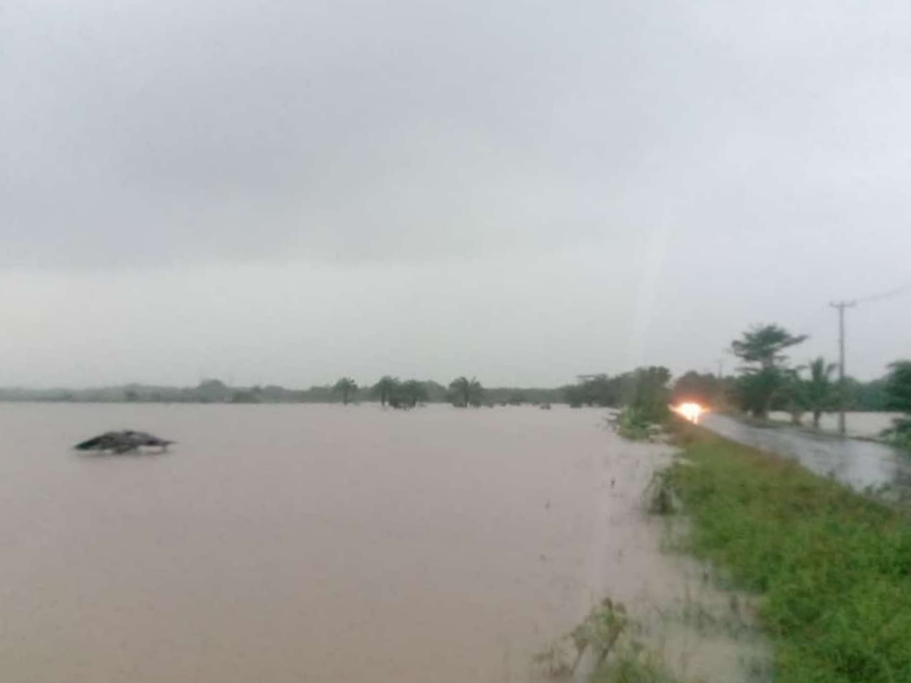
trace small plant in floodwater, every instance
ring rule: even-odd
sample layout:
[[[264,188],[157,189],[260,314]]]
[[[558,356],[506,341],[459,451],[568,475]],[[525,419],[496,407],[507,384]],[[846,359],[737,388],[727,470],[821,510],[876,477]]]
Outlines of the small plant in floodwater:
[[[731,593],[726,605],[710,605],[703,601],[692,598],[688,595],[681,608],[680,617],[683,622],[691,627],[698,633],[706,636],[719,635],[724,635],[736,640],[749,639],[755,637],[757,632],[752,623],[752,614],[754,610],[736,593]]]
[[[774,667],[767,657],[751,656],[749,658],[740,658],[740,664],[743,670],[747,672],[748,680],[752,683],[771,683],[775,680]]]
[[[600,665],[611,651],[619,638],[629,624],[626,607],[621,603],[614,603],[610,598],[606,598],[597,608],[593,609],[585,620],[575,629],[569,635],[577,651],[576,662],[573,667],[575,669],[586,649],[591,649]]]
[[[653,474],[643,494],[645,508],[650,514],[661,515],[668,515],[676,512],[679,507],[677,496],[674,490],[670,470],[660,470]]]
[[[565,652],[559,643],[535,655],[532,660],[535,665],[540,668],[547,677],[557,681],[571,679],[573,674],[573,666],[567,661]]]
[[[669,676],[660,657],[642,647],[637,644],[633,644],[618,653],[609,666],[600,666],[589,679],[591,683],[674,683],[674,679]]]
[[[591,611],[584,621],[560,642],[533,658],[535,663],[543,668],[545,674],[556,680],[567,680],[578,676],[580,663],[587,651],[595,666],[587,680],[593,683],[676,683],[667,673],[660,657],[645,648],[631,637],[640,627],[630,618],[624,605],[607,598]],[[567,664],[562,643],[568,641],[576,651],[575,662],[571,665]]]

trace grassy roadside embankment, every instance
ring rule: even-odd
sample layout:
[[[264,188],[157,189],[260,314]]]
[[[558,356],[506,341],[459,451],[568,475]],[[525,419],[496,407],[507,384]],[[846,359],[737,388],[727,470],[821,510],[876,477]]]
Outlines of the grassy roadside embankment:
[[[665,480],[681,501],[690,526],[682,548],[709,562],[732,587],[761,594],[759,614],[761,625],[775,649],[775,680],[779,683],[884,683],[911,682],[911,520],[901,513],[849,490],[837,483],[812,474],[796,464],[728,441],[689,425],[681,430],[680,441],[687,463],[677,463],[667,471]]]

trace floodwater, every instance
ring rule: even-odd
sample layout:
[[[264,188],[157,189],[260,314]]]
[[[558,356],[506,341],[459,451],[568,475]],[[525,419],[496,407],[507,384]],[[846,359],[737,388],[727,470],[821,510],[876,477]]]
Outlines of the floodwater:
[[[877,438],[882,431],[892,427],[893,419],[901,417],[901,413],[863,412],[847,412],[846,417],[846,434],[853,437],[870,438]],[[838,415],[834,413],[826,413],[821,416],[820,423],[820,430],[836,434],[838,430]],[[791,415],[785,412],[776,411],[771,413],[769,417],[773,420],[786,423],[791,423]],[[812,426],[812,415],[805,413],[802,420],[804,426]]]
[[[911,501],[911,461],[894,449],[879,443],[838,437],[828,434],[815,434],[806,430],[780,425],[764,427],[745,423],[724,415],[708,414],[702,420],[703,425],[721,435],[740,443],[795,459],[808,469],[822,476],[830,476],[858,490],[888,486],[900,500]],[[858,425],[863,421],[855,418],[854,424]],[[875,420],[886,420],[880,414]]]
[[[1,404],[4,473],[0,480],[0,649],[4,683],[63,681],[70,683],[333,682],[470,683],[535,681],[529,658],[572,628],[595,602],[609,594],[644,612],[668,614],[690,591],[691,572],[659,551],[660,530],[641,513],[639,497],[654,469],[668,461],[668,447],[625,444],[602,426],[603,413],[587,410],[515,408],[460,410],[441,406],[401,413],[368,406],[201,406]],[[68,450],[71,445],[100,431],[122,428],[142,429],[179,442],[167,455],[85,456]],[[737,661],[736,647],[713,645],[704,651],[698,639],[663,635],[675,665],[695,673],[719,672],[723,681]]]

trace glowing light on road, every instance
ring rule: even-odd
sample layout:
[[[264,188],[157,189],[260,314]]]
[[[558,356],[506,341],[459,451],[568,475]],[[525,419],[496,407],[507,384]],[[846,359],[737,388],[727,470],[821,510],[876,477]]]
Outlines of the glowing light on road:
[[[700,417],[706,411],[699,403],[687,402],[674,407],[673,410],[680,415],[689,421],[695,424],[698,424]]]

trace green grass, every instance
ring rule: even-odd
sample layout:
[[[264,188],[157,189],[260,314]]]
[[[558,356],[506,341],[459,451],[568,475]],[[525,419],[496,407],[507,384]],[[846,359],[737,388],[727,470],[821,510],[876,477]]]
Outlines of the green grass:
[[[911,682],[911,523],[902,513],[850,491],[835,482],[815,476],[795,464],[732,443],[695,428],[685,428],[680,440],[691,465],[673,465],[667,481],[682,501],[685,513],[692,522],[685,548],[710,563],[735,587],[761,594],[759,622],[775,648],[775,680],[779,683],[876,683]]]

